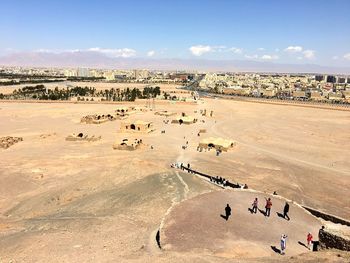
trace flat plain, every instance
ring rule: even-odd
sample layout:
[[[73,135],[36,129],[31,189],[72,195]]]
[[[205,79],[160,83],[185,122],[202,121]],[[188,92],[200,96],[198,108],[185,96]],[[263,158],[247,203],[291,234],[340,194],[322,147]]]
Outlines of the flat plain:
[[[166,223],[175,208],[197,199],[199,195],[220,194],[222,189],[192,174],[185,173],[170,167],[173,162],[190,163],[193,169],[212,175],[224,177],[232,182],[246,183],[249,188],[259,191],[262,197],[275,191],[280,195],[299,204],[306,205],[345,218],[350,218],[350,132],[350,111],[343,111],[297,107],[286,105],[273,105],[207,98],[195,103],[156,101],[154,111],[140,112],[130,116],[130,120],[152,121],[156,130],[150,134],[119,133],[120,120],[98,124],[80,124],[80,118],[88,114],[112,114],[119,106],[145,106],[148,102],[140,100],[133,103],[104,104],[64,103],[34,103],[0,102],[0,136],[21,136],[24,140],[6,149],[0,149],[0,261],[27,262],[121,262],[125,261],[146,262],[221,262],[238,257],[236,251],[216,253],[202,247],[185,250],[167,249],[159,250],[154,239],[159,226]],[[198,152],[197,147],[200,140],[206,137],[220,137],[237,141],[234,148],[217,156],[214,151]],[[167,124],[163,120],[172,119],[153,114],[160,109],[195,116],[199,121],[191,125]],[[254,260],[263,262],[284,260],[271,250],[270,235],[268,240],[261,239],[254,248],[258,253],[253,255]],[[125,151],[113,150],[112,145],[126,138],[138,138],[143,140],[145,146],[135,151]],[[67,135],[80,132],[90,135],[101,136],[101,140],[94,142],[78,142],[64,141]],[[309,253],[293,258],[291,262],[302,262],[306,258],[316,261],[321,257],[332,259],[333,254],[327,256],[324,251],[319,257]],[[208,218],[199,217],[199,224],[209,224],[206,231],[216,231]],[[251,207],[246,198],[237,199],[237,206]],[[213,117],[204,117],[199,113],[204,109],[214,112]],[[273,207],[274,214],[281,209],[281,203]],[[286,226],[281,232],[292,231],[293,227]],[[251,262],[252,256],[240,258]],[[222,211],[227,203],[226,199],[222,201]],[[199,129],[207,130],[198,137]],[[182,149],[188,140],[188,149]],[[276,247],[280,236],[276,236]],[[225,242],[230,244],[226,235]],[[196,239],[201,239],[202,232]],[[235,209],[233,199],[231,206]]]

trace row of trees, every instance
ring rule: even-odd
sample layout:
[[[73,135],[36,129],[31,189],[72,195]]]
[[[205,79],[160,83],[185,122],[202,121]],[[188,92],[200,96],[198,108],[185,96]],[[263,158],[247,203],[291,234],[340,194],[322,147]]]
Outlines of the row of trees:
[[[72,97],[101,97],[105,100],[110,101],[134,101],[137,99],[145,99],[154,98],[161,94],[160,87],[145,87],[142,91],[137,88],[115,89],[114,88],[102,90],[97,90],[93,87],[82,87],[78,86],[71,88],[60,89],[57,87],[54,89],[48,89],[43,85],[37,85],[35,86],[27,86],[13,91],[13,93],[9,95],[0,94],[0,99],[27,99],[50,100],[68,100]]]

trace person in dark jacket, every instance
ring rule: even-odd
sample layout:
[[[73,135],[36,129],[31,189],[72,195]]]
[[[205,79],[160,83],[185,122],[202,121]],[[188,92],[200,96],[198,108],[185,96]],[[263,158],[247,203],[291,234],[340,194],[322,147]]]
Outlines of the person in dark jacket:
[[[228,220],[231,215],[231,209],[228,203],[227,206],[225,208],[225,216],[226,222]]]
[[[289,210],[289,206],[288,202],[286,202],[284,208],[284,212],[283,210],[284,213],[283,214],[284,218],[288,220],[289,222],[290,219],[288,215]]]

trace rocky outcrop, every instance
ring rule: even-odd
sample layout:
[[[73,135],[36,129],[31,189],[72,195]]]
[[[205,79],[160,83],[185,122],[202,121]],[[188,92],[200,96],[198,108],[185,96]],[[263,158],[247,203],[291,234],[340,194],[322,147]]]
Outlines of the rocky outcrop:
[[[320,246],[322,249],[326,249],[333,248],[345,251],[350,251],[350,238],[347,236],[342,234],[341,232],[330,229],[324,228],[319,231],[319,242]]]
[[[7,136],[5,137],[1,137],[0,140],[0,148],[2,148],[6,149],[18,142],[23,141],[23,138],[21,137],[15,137]]]

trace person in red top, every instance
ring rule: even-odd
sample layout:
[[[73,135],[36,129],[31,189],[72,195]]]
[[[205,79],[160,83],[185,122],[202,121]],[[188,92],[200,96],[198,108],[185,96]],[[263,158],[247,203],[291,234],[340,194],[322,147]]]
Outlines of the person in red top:
[[[307,246],[310,250],[311,245],[313,241],[313,237],[311,233],[309,232],[307,236]]]
[[[272,205],[271,198],[266,199],[265,197],[266,201],[266,203],[265,210],[266,208],[265,215],[265,216],[269,217],[270,215],[270,213]]]

